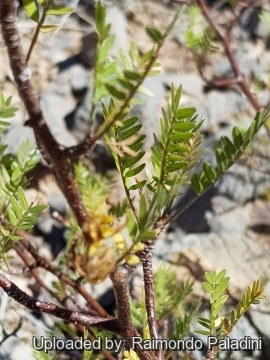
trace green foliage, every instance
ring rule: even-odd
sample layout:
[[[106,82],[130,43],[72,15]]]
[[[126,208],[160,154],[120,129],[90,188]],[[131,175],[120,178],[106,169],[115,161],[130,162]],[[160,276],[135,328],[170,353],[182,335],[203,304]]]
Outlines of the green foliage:
[[[34,21],[37,22],[39,21],[39,9],[38,2],[35,0],[23,0],[23,6],[26,13],[29,18]]]
[[[188,9],[189,19],[189,23],[188,27],[184,33],[186,44],[189,49],[196,55],[199,51],[206,52],[214,52],[218,49],[213,43],[214,37],[214,33],[213,29],[208,27],[205,19],[203,15],[202,16],[202,11],[200,7],[196,5],[191,5]]]
[[[209,336],[216,336],[219,338],[224,338],[229,335],[233,328],[247,310],[248,311],[252,304],[259,304],[261,300],[266,298],[263,294],[264,288],[261,288],[260,280],[254,281],[251,287],[249,286],[245,294],[243,294],[241,301],[238,303],[236,312],[233,311],[220,317],[219,314],[228,298],[229,298],[229,295],[224,295],[228,287],[229,277],[225,277],[227,270],[223,270],[218,273],[214,272],[210,273],[206,272],[205,274],[206,282],[203,283],[203,288],[210,296],[210,319],[204,318],[198,318],[198,323],[208,330],[196,330],[197,333]]]
[[[33,202],[29,206],[23,190],[19,185],[17,192],[18,201],[14,196],[10,196],[10,202],[4,214],[8,217],[9,223],[1,228],[1,235],[2,235],[0,244],[2,253],[4,253],[9,250],[9,246],[11,241],[17,241],[22,239],[22,236],[17,234],[17,231],[23,230],[23,231],[31,229],[39,220],[38,214],[48,206],[42,205],[35,205],[35,207]]]
[[[232,131],[232,141],[225,136],[221,136],[220,143],[217,147],[216,152],[217,167],[216,171],[209,163],[203,163],[203,169],[200,175],[198,176],[194,174],[192,177],[191,186],[195,193],[200,194],[204,192],[215,183],[216,183],[221,176],[229,169],[242,154],[258,131],[265,123],[269,117],[269,112],[264,115],[262,112],[258,112],[255,117],[247,131],[244,134],[238,127],[234,127]]]
[[[153,36],[159,36],[158,43],[153,37],[154,44],[152,48],[147,52],[140,55],[135,43],[131,42],[129,54],[126,54],[121,48],[119,51],[120,61],[113,60],[107,56],[114,40],[113,36],[109,34],[110,29],[110,25],[107,25],[105,20],[106,14],[105,7],[98,0],[96,11],[96,25],[99,38],[95,67],[94,82],[92,98],[92,108],[90,116],[90,124],[94,125],[94,116],[96,104],[108,95],[114,99],[114,103],[110,102],[110,107],[106,107],[103,103],[103,110],[105,121],[104,125],[99,128],[96,135],[97,138],[101,136],[118,120],[122,121],[127,114],[131,106],[142,101],[133,97],[138,90],[148,94],[147,90],[142,87],[142,83],[148,76],[152,76],[158,73],[159,69],[159,65],[156,61],[157,56],[162,45],[179,15],[178,11],[172,21],[167,28],[164,33],[152,27],[146,31]]]
[[[93,350],[92,352],[92,350],[83,349],[83,360],[90,360],[92,355]],[[84,330],[84,339],[87,339],[88,337],[88,331],[86,330]]]
[[[175,197],[179,192],[180,186],[189,182],[192,173],[192,169],[200,159],[203,151],[198,149],[202,139],[199,131],[202,121],[196,122],[195,108],[180,108],[181,86],[176,91],[172,86],[170,103],[168,106],[167,111],[163,110],[163,116],[161,120],[161,136],[159,140],[155,135],[155,143],[152,150],[152,162],[154,171],[146,170],[147,179],[141,179],[143,169],[145,169],[143,143],[146,135],[140,135],[141,125],[136,117],[128,117],[124,112],[114,125],[110,126],[109,132],[105,135],[105,139],[110,148],[118,170],[121,175],[125,190],[127,202],[124,203],[127,217],[127,225],[134,246],[140,242],[144,242],[155,237],[156,233],[154,229],[155,224],[164,212],[168,212]],[[116,105],[115,100],[110,100],[109,108],[103,103],[103,113],[106,121],[114,111]],[[133,191],[137,191],[139,195],[139,204],[135,206],[134,201]],[[150,194],[145,193],[145,186],[150,190]]]
[[[16,154],[15,159],[10,153],[3,154],[7,147],[7,146],[0,147],[0,169],[1,203],[1,208],[4,212],[10,201],[10,197],[15,195],[19,187],[26,187],[28,183],[26,175],[31,170],[36,166],[40,159],[39,153],[35,145],[30,142],[29,140],[25,140],[20,146]],[[2,147],[3,151],[1,151]]]
[[[39,219],[36,215],[47,207],[40,205],[28,204],[23,188],[28,184],[26,174],[35,167],[39,160],[39,155],[35,145],[26,140],[22,143],[14,157],[9,153],[4,153],[7,149],[7,145],[0,145],[0,209],[5,219],[10,222],[0,225],[0,243],[1,253],[3,254],[9,250],[11,241],[19,241],[22,237],[17,232],[21,230],[28,230],[32,228]],[[0,95],[0,118],[8,118],[13,117],[17,109],[11,106],[12,97],[6,99],[2,93]],[[2,133],[10,123],[0,121],[0,124]]]
[[[96,207],[103,201],[108,197],[109,188],[106,184],[105,179],[91,173],[87,167],[81,162],[74,165],[74,173],[77,184],[85,206],[88,214],[91,214]]]
[[[11,96],[6,99],[5,98],[3,94],[4,93],[0,93],[0,118],[4,119],[5,118],[10,118],[14,117],[16,112],[19,109],[10,106],[11,104],[12,98]],[[2,132],[6,129],[4,128],[10,124],[7,122],[2,122],[1,120],[0,125],[0,132]]]
[[[179,285],[177,282],[175,271],[174,271],[168,266],[163,265],[155,272],[154,277],[154,290],[156,306],[156,312],[157,320],[161,320],[172,312],[172,310],[178,307],[182,303],[184,299],[192,290],[193,283],[191,283],[188,281]]]
[[[70,14],[74,12],[74,8],[66,6],[60,6],[56,7],[52,6],[53,0],[23,0],[24,9],[27,15],[31,20],[35,22],[40,26],[39,31],[46,32],[51,31],[59,27],[56,25],[43,25],[45,20],[46,16],[50,15],[61,16]]]
[[[154,285],[155,307],[157,321],[160,321],[168,316],[173,311],[183,306],[183,302],[185,298],[192,290],[193,283],[188,282],[177,284],[176,274],[169,266],[161,265],[154,275]],[[147,316],[144,298],[144,291],[142,291],[142,297],[140,301],[131,301],[131,307],[132,315],[135,326],[142,328],[146,339],[148,336],[148,329]],[[191,319],[197,310],[199,306],[197,308],[189,312],[185,312],[185,314],[176,321],[176,331],[175,335],[170,334],[172,338],[177,337],[180,333],[181,327],[184,332],[188,331]]]
[[[229,296],[227,295],[223,295],[227,288],[229,280],[229,277],[225,277],[226,270],[222,270],[217,275],[215,271],[211,273],[206,272],[205,274],[206,282],[203,283],[203,288],[206,292],[210,294],[211,317],[210,320],[203,318],[199,318],[198,321],[201,325],[205,327],[210,330],[206,331],[199,330],[196,332],[203,334],[212,336],[216,336],[216,327],[220,325],[219,322],[216,322],[220,311],[223,307],[225,303]]]
[[[188,336],[190,329],[191,324],[193,320],[201,305],[201,301],[199,301],[198,305],[193,310],[189,311],[184,311],[182,315],[181,316],[177,318],[175,325],[175,335],[170,337],[176,339],[180,339],[184,337]]]
[[[196,164],[200,159],[202,155],[202,150],[197,149],[201,142],[202,138],[198,131],[203,122],[201,120],[197,125],[196,121],[195,108],[180,108],[180,103],[182,88],[180,87],[175,91],[172,85],[170,101],[172,102],[169,104],[166,113],[163,109],[163,115],[161,121],[161,131],[162,135],[160,140],[155,136],[155,143],[152,150],[152,163],[155,173],[152,177],[150,185],[148,186],[149,190],[156,194],[162,187],[170,193],[174,187],[178,188],[189,181],[190,176],[189,172]],[[172,195],[175,196],[175,191]]]
[[[241,301],[238,303],[236,312],[232,311],[230,312],[229,316],[224,318],[223,321],[223,326],[221,330],[222,336],[225,337],[231,332],[233,328],[240,319],[244,314],[244,313],[250,309],[252,305],[256,305],[260,303],[260,300],[262,300],[266,298],[263,294],[264,290],[265,289],[261,287],[261,283],[259,279],[255,281],[254,281],[251,287],[249,285],[245,294],[243,294]]]

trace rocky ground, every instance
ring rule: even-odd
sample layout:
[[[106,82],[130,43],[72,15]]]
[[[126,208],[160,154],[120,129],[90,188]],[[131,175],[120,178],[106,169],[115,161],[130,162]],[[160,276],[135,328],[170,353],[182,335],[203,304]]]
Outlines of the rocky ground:
[[[158,241],[154,250],[155,264],[166,261],[173,265],[180,281],[191,277],[195,282],[194,288],[196,296],[206,299],[201,286],[204,271],[226,269],[231,278],[229,291],[234,301],[238,300],[248,285],[260,277],[265,283],[267,299],[254,309],[238,325],[232,337],[243,338],[246,334],[253,337],[264,336],[269,341],[263,353],[241,354],[231,353],[229,359],[270,359],[270,266],[270,216],[269,193],[270,186],[269,165],[269,137],[263,129],[255,140],[252,148],[222,179],[217,185],[181,215]],[[41,94],[41,102],[45,117],[54,135],[61,144],[71,146],[81,140],[86,130],[87,115],[90,109],[89,97],[95,40],[91,34],[93,30],[93,5],[91,1],[80,0],[76,13],[70,16],[56,33],[42,34],[30,61],[34,81]],[[183,86],[182,104],[195,106],[199,116],[205,118],[203,129],[206,150],[205,159],[214,165],[215,159],[213,149],[221,135],[230,135],[232,126],[247,127],[255,112],[248,100],[237,90],[206,89],[193,60],[192,54],[187,50],[182,33],[187,25],[188,18],[185,10],[161,52],[162,75],[148,81],[146,87],[155,93],[154,99],[147,98],[144,104],[137,109],[147,136],[146,149],[150,149],[152,142],[152,133],[157,132],[161,106],[171,83]],[[251,88],[256,94],[262,106],[270,102],[270,33],[252,9],[233,33],[233,48],[242,73],[250,80]],[[149,41],[143,29],[150,23],[162,29],[176,9],[171,1],[135,0],[121,2],[108,2],[108,21],[112,23],[112,30],[116,35],[116,41],[111,55],[117,56],[117,48],[128,49],[130,40],[135,40],[140,50],[145,51],[149,46]],[[28,342],[32,334],[45,335],[52,324],[52,318],[38,319],[27,311],[8,299],[1,291],[0,319],[8,333],[13,330],[21,317],[24,324],[16,334],[1,344],[0,359],[33,359],[32,352]],[[5,47],[3,43],[0,49],[0,86],[5,95],[13,95],[13,104],[20,109],[4,137],[11,152],[15,153],[20,143],[26,138],[35,141],[31,130],[22,125],[26,118],[9,70]],[[65,245],[65,236],[63,227],[49,215],[45,214],[37,225],[36,234],[33,239],[41,254],[50,260],[56,257]],[[35,174],[37,187],[30,187],[26,192],[30,200],[38,195],[54,210],[65,216],[68,205],[49,172],[40,166],[40,173]],[[204,69],[206,76],[227,76],[232,72],[222,50],[206,58]],[[29,47],[34,27],[20,8],[20,27],[25,48]],[[44,299],[44,294],[37,294],[32,280],[26,277],[11,277],[24,291]],[[97,170],[103,172],[112,167],[110,159],[104,160],[104,152],[96,152],[92,158]],[[109,292],[103,295],[110,285],[108,281],[96,287],[96,297],[101,296],[105,306],[110,306],[113,299]],[[224,23],[230,14],[227,6],[218,8],[216,4],[216,14]],[[174,208],[184,205],[190,195],[188,188]],[[76,7],[77,1],[69,0],[65,2]],[[69,355],[65,358],[76,358],[76,354]],[[193,355],[200,360],[202,354]],[[258,148],[264,157],[258,156]],[[134,281],[141,276],[139,271]]]

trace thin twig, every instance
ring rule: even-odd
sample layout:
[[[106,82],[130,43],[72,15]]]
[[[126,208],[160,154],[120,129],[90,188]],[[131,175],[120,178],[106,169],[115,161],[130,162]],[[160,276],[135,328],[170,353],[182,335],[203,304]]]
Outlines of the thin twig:
[[[78,292],[96,312],[100,316],[107,318],[110,318],[110,316],[98,302],[92,298],[90,294],[86,290],[85,288],[80,282],[72,280],[70,277],[60,271],[59,269],[48,262],[39,255],[34,247],[29,240],[28,235],[24,231],[16,230],[16,235],[22,236],[22,240],[20,242],[27,250],[31,255],[35,261],[35,263],[31,265],[31,268],[41,267],[50,272],[54,275],[60,280],[64,282]],[[4,219],[0,222],[4,226],[8,224],[8,220]]]
[[[100,304],[95,300],[91,296],[86,290],[84,286],[79,282],[73,280],[68,276],[63,273],[55,267],[49,263],[40,256],[37,253],[35,249],[31,243],[25,239],[21,240],[21,241],[25,248],[28,250],[35,260],[38,266],[43,268],[55,275],[60,280],[64,282],[76,290],[99,315],[105,318],[110,318],[110,317]]]
[[[33,50],[36,44],[42,27],[45,21],[47,15],[46,14],[47,10],[49,10],[51,6],[53,0],[49,0],[48,2],[45,2],[45,6],[42,10],[42,15],[35,30],[35,33],[31,42],[30,47],[27,54],[26,58],[26,62],[28,63],[31,56]]]
[[[215,21],[212,16],[210,10],[206,4],[204,0],[197,0],[198,5],[200,6],[204,15],[206,19],[209,23],[214,29],[223,46],[226,55],[229,61],[232,68],[236,83],[248,99],[256,111],[259,111],[262,107],[256,98],[252,93],[248,84],[241,72],[238,65],[234,54],[231,47],[230,40],[229,36],[232,29],[232,24],[227,31],[223,31]]]
[[[62,302],[62,299],[45,283],[41,278],[36,270],[37,269],[31,269],[30,271],[32,275],[40,286],[41,287],[43,288],[60,303]],[[22,251],[20,248],[20,244],[17,242],[13,242],[12,245],[13,248],[16,252],[19,255],[26,265],[30,267],[31,262],[28,257],[26,253],[26,249],[24,247]]]
[[[117,321],[116,319],[106,319],[102,317],[96,316],[90,316],[76,311],[72,311],[67,309],[62,308],[52,303],[48,302],[44,302],[29,295],[24,292],[13,283],[0,273],[0,287],[12,298],[19,303],[23,305],[32,311],[48,313],[69,322],[77,324],[77,323],[87,327],[91,326],[110,331],[116,334],[120,332]]]
[[[93,310],[90,308],[89,307],[80,305],[75,297],[72,293],[67,290],[64,290],[65,294],[67,299],[70,299],[77,308],[82,312],[89,315],[93,315]]]

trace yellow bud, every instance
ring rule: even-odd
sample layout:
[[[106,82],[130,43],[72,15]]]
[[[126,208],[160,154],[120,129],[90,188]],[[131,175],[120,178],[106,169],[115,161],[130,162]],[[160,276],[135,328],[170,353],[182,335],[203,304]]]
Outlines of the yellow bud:
[[[130,266],[137,266],[140,262],[140,258],[136,255],[129,255],[125,257],[126,263]]]
[[[143,243],[139,242],[133,246],[133,251],[135,252],[139,252],[144,250],[145,249],[145,245]]]

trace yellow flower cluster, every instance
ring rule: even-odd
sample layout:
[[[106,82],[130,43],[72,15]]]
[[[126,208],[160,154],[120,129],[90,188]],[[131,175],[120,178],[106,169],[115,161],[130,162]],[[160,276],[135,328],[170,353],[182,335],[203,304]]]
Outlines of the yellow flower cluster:
[[[133,253],[143,248],[132,249],[133,254],[128,254],[126,243],[121,233],[124,226],[119,225],[115,226],[116,220],[114,216],[108,214],[109,207],[103,199],[90,216],[90,235],[92,240],[92,244],[87,244],[88,248],[86,247],[84,252],[76,255],[75,260],[75,267],[79,274],[90,282],[96,284],[103,281],[108,275],[108,274],[114,270],[120,257],[124,258],[127,263],[131,266],[137,266],[140,260],[138,256]]]

